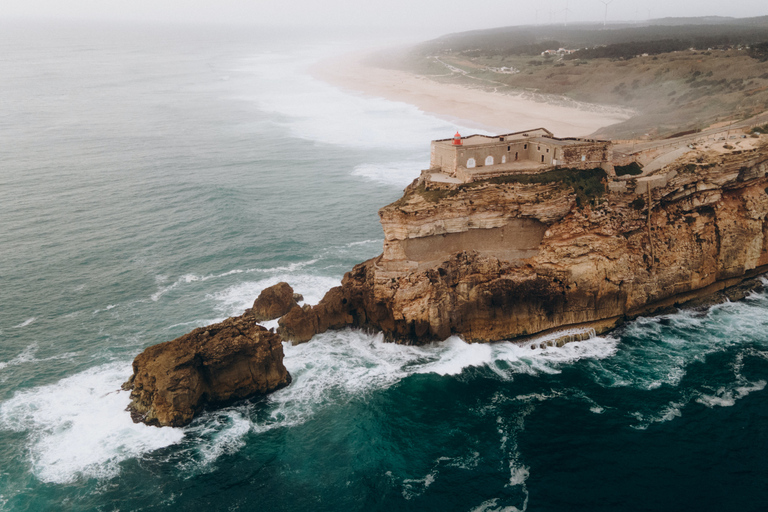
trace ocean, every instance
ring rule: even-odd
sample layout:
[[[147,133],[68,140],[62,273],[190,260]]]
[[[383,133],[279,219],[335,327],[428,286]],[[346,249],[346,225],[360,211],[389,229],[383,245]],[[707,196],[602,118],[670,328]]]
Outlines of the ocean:
[[[397,198],[429,161],[429,141],[469,129],[402,104],[342,90],[312,78],[307,68],[327,57],[381,43],[373,37],[231,28],[27,23],[2,26],[0,33],[0,501],[1,511],[292,510],[584,511],[713,510],[764,511],[768,498],[768,292],[757,292],[743,301],[635,321],[610,334],[556,348],[530,350],[508,342],[471,346],[456,338],[423,347],[399,346],[354,329],[325,333],[300,346],[285,345],[285,361],[294,383],[274,394],[203,414],[186,428],[157,428],[134,424],[125,409],[130,398],[119,386],[130,376],[132,359],[145,348],[244,311],[264,288],[284,280],[313,304],[354,265],[381,253],[383,237],[376,210]]]

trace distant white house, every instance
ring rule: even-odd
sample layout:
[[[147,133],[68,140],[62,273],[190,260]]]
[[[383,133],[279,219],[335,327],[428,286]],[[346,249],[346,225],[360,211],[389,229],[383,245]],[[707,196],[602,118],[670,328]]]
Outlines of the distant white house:
[[[572,50],[564,48],[560,48],[556,50],[546,50],[540,54],[543,56],[546,55],[569,55],[577,51],[578,50]]]

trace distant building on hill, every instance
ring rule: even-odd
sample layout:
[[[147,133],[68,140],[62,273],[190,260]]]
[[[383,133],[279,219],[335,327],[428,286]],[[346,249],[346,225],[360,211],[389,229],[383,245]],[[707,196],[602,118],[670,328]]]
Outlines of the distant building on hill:
[[[564,48],[560,48],[556,50],[546,50],[540,54],[543,56],[548,55],[569,55],[576,52],[578,50],[572,50]]]
[[[477,135],[462,137],[457,133],[454,138],[431,141],[430,172],[438,172],[466,183],[491,177],[512,174],[533,174],[561,167],[566,168],[589,169],[599,167],[612,171],[612,144],[608,141],[578,138],[557,138],[549,131],[543,128],[495,136]]]

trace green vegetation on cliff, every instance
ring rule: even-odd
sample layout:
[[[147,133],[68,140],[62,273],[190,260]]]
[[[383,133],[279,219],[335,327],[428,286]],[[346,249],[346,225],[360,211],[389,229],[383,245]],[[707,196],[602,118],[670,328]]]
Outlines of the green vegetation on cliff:
[[[417,195],[430,202],[436,203],[446,198],[454,197],[465,191],[485,186],[511,184],[534,185],[558,184],[560,190],[571,191],[576,197],[576,205],[581,206],[604,196],[605,190],[606,171],[600,168],[586,170],[572,169],[557,169],[536,174],[509,175],[496,177],[460,185],[450,188],[427,189],[423,182],[416,187],[407,189],[404,196],[389,206],[401,207],[408,203],[413,196]]]

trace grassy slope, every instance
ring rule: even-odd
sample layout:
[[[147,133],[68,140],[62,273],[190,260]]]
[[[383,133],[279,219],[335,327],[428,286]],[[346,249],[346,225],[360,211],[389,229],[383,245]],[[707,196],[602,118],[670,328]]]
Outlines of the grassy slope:
[[[462,83],[478,87],[512,93],[523,91],[562,96],[578,101],[619,106],[631,109],[639,113],[628,121],[602,131],[599,135],[623,138],[647,133],[653,136],[665,136],[679,131],[701,128],[717,121],[753,115],[768,109],[768,63],[752,57],[746,46],[768,40],[768,18],[755,18],[737,25],[724,23],[704,25],[667,25],[600,30],[593,28],[566,29],[559,27],[495,29],[448,36],[423,44],[400,57],[396,65],[431,77],[436,80]],[[543,48],[558,48],[557,44],[571,48],[598,47],[597,51],[587,51],[567,58],[539,56]],[[514,68],[520,71],[514,74],[498,73],[488,68]],[[670,52],[665,49],[699,47],[695,52],[689,49]],[[635,55],[643,49],[651,54],[645,57]],[[446,65],[453,66],[466,73],[451,71]]]

